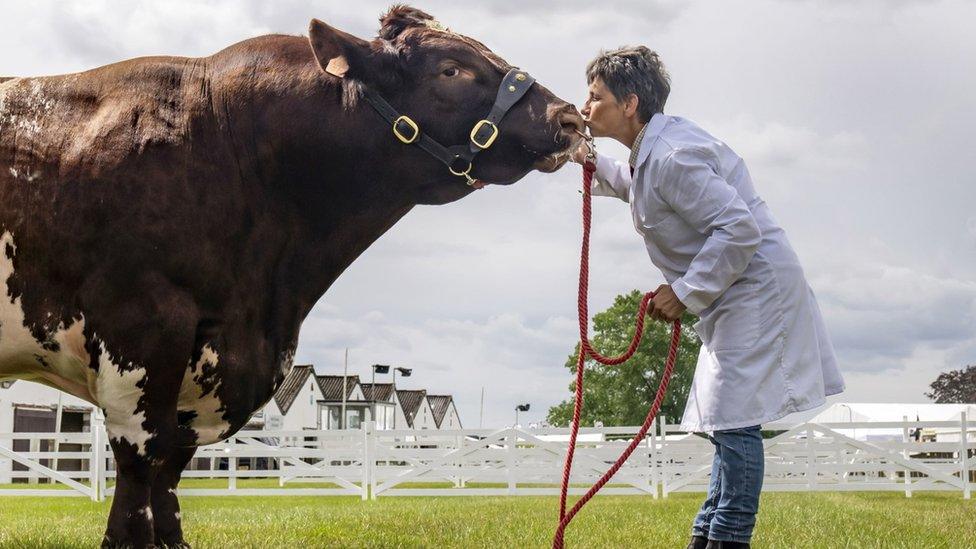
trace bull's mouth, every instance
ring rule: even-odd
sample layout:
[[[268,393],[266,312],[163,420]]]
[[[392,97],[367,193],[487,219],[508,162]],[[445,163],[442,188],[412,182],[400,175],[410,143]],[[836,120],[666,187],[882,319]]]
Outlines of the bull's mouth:
[[[533,164],[533,168],[544,173],[551,173],[556,171],[565,165],[570,159],[571,156],[569,148],[567,150],[548,155],[538,160]]]
[[[565,165],[571,158],[571,154],[579,145],[581,138],[575,131],[566,131],[564,127],[563,135],[566,144],[563,149],[541,157],[533,164],[533,168],[544,173],[551,173],[556,171]]]

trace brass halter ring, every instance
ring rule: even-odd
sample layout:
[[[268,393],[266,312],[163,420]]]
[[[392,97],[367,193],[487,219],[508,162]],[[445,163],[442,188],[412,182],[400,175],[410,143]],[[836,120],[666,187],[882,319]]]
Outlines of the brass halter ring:
[[[587,133],[586,133],[578,129],[574,130],[585,140],[588,151],[585,158],[592,161],[596,159],[596,148],[593,137]]]

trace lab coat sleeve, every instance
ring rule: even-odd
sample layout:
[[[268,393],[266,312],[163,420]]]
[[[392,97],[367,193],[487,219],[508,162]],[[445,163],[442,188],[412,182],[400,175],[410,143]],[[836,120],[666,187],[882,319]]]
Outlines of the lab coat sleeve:
[[[727,290],[744,272],[759,246],[762,236],[756,220],[736,190],[709,165],[710,155],[708,151],[693,149],[676,149],[665,159],[657,185],[659,194],[683,220],[707,238],[702,248],[691,262],[686,273],[671,284],[672,288],[679,300],[694,314],[699,314]]]
[[[629,203],[629,192],[632,182],[629,165],[623,162],[617,161],[605,155],[597,153],[596,168],[591,186],[592,194],[599,196],[609,196],[616,197]]]

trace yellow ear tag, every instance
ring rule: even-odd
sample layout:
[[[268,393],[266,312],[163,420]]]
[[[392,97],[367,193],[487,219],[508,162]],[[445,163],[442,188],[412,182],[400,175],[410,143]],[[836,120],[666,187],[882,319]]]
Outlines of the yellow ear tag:
[[[346,58],[343,56],[338,56],[331,59],[326,67],[326,71],[328,74],[342,78],[345,75],[349,68]]]

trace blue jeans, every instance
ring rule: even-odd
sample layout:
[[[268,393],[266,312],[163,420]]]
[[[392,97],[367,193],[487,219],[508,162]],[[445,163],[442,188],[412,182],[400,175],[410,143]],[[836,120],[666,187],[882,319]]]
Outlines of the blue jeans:
[[[760,425],[750,427],[714,432],[709,439],[715,447],[715,451],[707,497],[693,523],[692,535],[719,541],[729,541],[749,544],[755,524],[764,472],[764,453]]]

